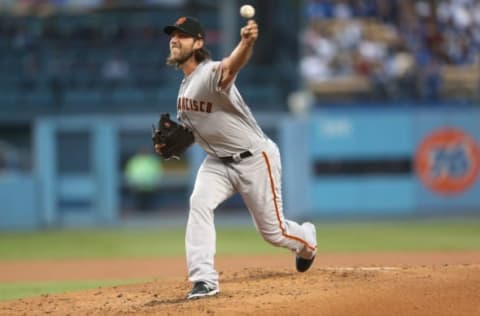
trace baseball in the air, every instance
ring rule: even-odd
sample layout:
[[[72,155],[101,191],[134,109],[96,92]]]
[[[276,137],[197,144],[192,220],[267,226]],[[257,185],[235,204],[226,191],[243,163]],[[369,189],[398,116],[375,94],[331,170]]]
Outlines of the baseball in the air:
[[[246,19],[250,19],[254,17],[255,13],[255,8],[251,5],[242,5],[240,9],[240,14],[242,17]]]

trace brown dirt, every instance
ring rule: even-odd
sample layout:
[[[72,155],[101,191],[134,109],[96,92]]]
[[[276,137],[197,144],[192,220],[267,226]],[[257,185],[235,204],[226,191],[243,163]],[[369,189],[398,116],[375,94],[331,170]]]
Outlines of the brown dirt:
[[[36,262],[0,262],[0,283],[53,280],[149,278],[153,280],[145,283],[52,295],[0,302],[0,315],[212,315],[425,315],[480,315],[480,252],[448,252],[438,253],[320,254],[312,269],[302,274],[294,271],[292,256],[286,255],[246,257],[218,256],[217,267],[221,274],[221,294],[216,297],[194,301],[185,301],[185,295],[190,288],[186,276],[184,258],[119,260],[95,260]]]

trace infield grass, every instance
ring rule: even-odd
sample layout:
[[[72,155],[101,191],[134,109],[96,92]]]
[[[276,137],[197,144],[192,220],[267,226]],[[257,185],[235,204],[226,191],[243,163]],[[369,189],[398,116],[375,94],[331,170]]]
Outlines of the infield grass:
[[[143,282],[146,280],[135,280],[93,280],[71,281],[47,282],[32,282],[10,283],[0,283],[0,301],[5,300],[11,300],[19,298],[68,292],[99,288],[99,290],[103,287],[109,287]]]
[[[0,260],[64,259],[85,258],[142,258],[140,257],[184,256],[184,229],[160,228],[64,230],[53,230],[33,232],[0,233]],[[320,251],[325,252],[422,251],[474,250],[480,248],[480,219],[467,220],[447,220],[378,222],[360,223],[317,223],[318,246]],[[281,253],[285,250],[270,246],[251,225],[239,227],[218,227],[217,232],[217,255]]]
[[[33,232],[0,233],[0,261],[31,260],[52,260],[90,258],[140,258],[174,256],[184,256],[184,229],[160,228],[64,230],[52,230]],[[480,250],[480,218],[474,219],[404,221],[382,222],[328,223],[316,223],[320,252],[368,252],[395,251],[438,251],[461,250]],[[217,255],[246,255],[284,253],[284,249],[273,247],[264,241],[251,225],[239,227],[218,227],[217,232]],[[99,280],[97,281],[74,281],[0,284],[0,301],[49,293],[56,293],[140,282],[136,280]]]

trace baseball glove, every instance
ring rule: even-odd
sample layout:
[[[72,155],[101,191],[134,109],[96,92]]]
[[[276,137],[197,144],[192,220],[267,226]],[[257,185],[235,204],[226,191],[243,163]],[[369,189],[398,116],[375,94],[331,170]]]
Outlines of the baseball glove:
[[[162,146],[160,154],[164,159],[168,159],[172,158],[179,159],[184,152],[194,141],[194,135],[189,129],[181,125],[170,119],[169,113],[165,113],[160,116],[157,126],[152,126],[152,140],[154,145],[160,145]]]

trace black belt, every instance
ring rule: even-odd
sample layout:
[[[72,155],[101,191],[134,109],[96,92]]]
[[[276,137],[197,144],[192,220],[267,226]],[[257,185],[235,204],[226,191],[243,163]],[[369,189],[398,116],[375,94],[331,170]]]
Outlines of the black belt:
[[[253,156],[253,155],[250,151],[246,151],[232,156],[223,157],[219,157],[220,160],[224,163],[228,164],[236,162],[240,162],[243,159]]]

